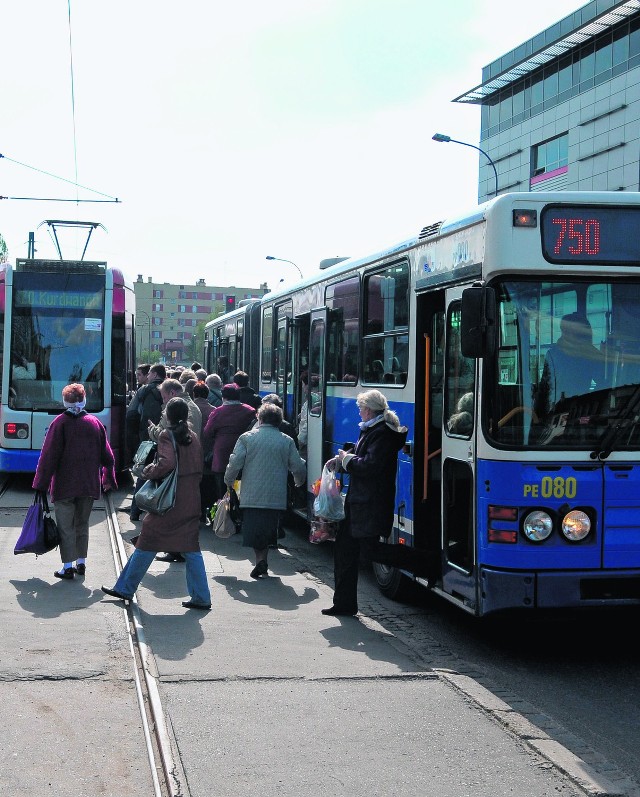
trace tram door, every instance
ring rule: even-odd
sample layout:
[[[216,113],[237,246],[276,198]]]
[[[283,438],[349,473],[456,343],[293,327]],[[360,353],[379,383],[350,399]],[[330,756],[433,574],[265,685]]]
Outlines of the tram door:
[[[307,465],[307,474],[308,496],[312,482],[321,475],[323,465],[328,456],[324,446],[325,434],[325,340],[327,312],[325,308],[312,311],[310,321],[309,350],[309,378],[307,398],[308,412]]]
[[[476,361],[461,354],[460,322],[462,289],[458,287],[447,291],[447,307],[445,319],[445,347],[443,393],[442,463],[442,585],[445,592],[465,596],[475,604],[474,570],[475,548],[474,524],[475,440],[477,424],[476,402]]]

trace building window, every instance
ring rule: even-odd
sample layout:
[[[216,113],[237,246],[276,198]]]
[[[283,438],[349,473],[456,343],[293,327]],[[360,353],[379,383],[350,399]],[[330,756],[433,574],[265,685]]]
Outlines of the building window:
[[[163,298],[163,291],[161,290],[153,290],[153,298],[155,298],[159,299]]]
[[[562,135],[541,143],[532,148],[532,177],[538,177],[568,166],[568,133]]]
[[[158,303],[154,303],[152,306],[152,312],[162,312],[162,304]]]

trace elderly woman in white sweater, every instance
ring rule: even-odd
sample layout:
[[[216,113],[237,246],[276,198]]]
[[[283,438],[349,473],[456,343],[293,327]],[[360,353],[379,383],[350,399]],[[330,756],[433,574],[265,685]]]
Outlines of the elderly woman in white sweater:
[[[306,474],[306,462],[300,456],[292,438],[281,432],[278,428],[283,418],[282,409],[275,404],[264,403],[257,410],[258,425],[240,436],[231,455],[223,478],[227,487],[231,487],[242,470],[242,486],[240,496],[240,505],[243,512],[242,532],[244,546],[253,547],[255,554],[255,566],[250,575],[256,579],[267,574],[268,566],[267,560],[269,545],[276,542],[279,520],[287,505],[287,473],[292,472],[296,486],[302,485]]]

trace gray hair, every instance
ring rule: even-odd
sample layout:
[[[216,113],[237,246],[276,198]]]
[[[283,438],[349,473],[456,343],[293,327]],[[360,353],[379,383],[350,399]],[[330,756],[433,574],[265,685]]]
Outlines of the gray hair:
[[[218,374],[213,373],[208,375],[204,381],[210,389],[215,388],[220,389],[222,386],[222,380]]]
[[[374,389],[357,394],[356,403],[359,408],[366,407],[377,415],[383,415],[386,423],[394,429],[400,428],[400,421],[396,413],[390,409],[386,398],[383,393]]]
[[[268,402],[259,405],[257,412],[257,418],[259,423],[265,425],[270,425],[275,427],[279,427],[283,419],[282,409],[275,404]]]
[[[283,404],[282,399],[278,395],[274,393],[270,393],[265,395],[262,399],[262,403],[270,403],[282,408]]]

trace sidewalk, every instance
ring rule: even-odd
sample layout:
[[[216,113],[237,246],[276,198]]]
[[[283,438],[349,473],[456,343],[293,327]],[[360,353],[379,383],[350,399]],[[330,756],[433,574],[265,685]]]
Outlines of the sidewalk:
[[[238,535],[223,541],[204,529],[200,538],[212,589],[212,611],[203,613],[181,607],[186,591],[183,564],[154,562],[137,595],[147,643],[152,648],[164,704],[186,776],[184,797],[232,797],[250,794],[296,797],[396,795],[446,797],[574,796],[584,794],[492,718],[482,699],[501,703],[478,687],[474,700],[464,693],[461,676],[421,667],[389,632],[366,617],[326,618],[319,610],[331,603],[332,589],[308,573],[298,572],[298,562],[284,551],[270,551],[270,577],[256,581],[248,577],[253,565]],[[53,578],[58,552],[37,558],[12,554],[25,510],[13,510],[0,498],[0,545],[9,574],[0,587],[5,630],[1,663],[3,751],[0,775],[7,797],[53,794],[124,797],[153,794],[132,678],[123,604],[100,593],[100,584],[112,586],[116,579],[100,502],[95,505],[86,578],[65,583]],[[118,514],[125,540],[137,532],[124,513]]]

